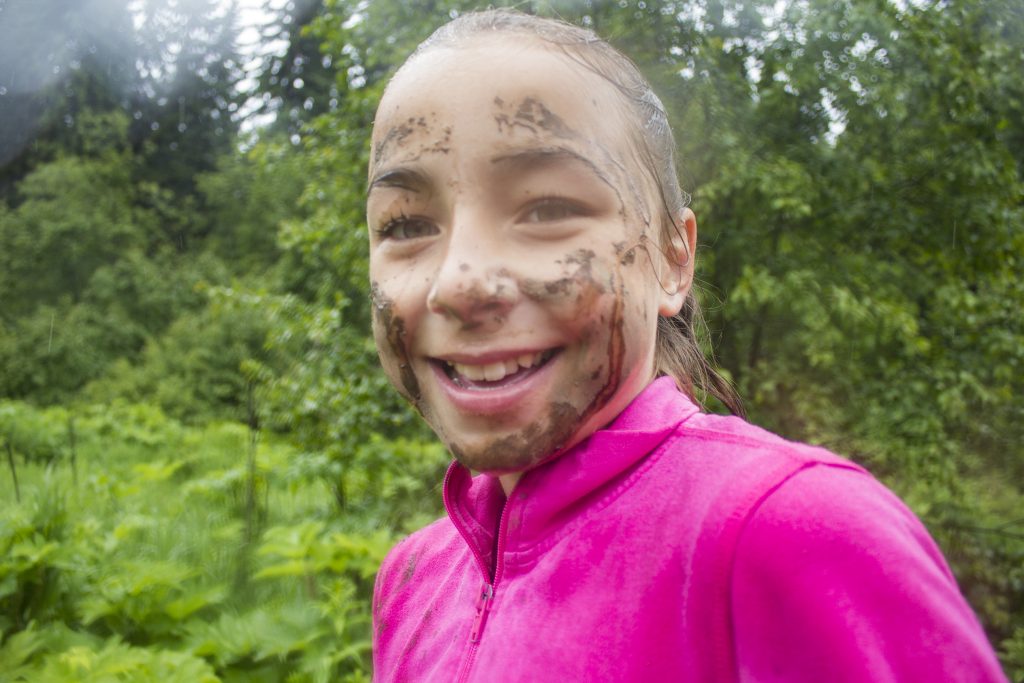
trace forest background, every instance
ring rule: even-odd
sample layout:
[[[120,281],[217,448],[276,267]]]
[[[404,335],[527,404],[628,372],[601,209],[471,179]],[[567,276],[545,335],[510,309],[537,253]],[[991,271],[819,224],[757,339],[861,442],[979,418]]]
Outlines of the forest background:
[[[364,195],[369,132],[375,104],[391,71],[435,26],[478,1],[297,0],[269,5],[256,48],[242,48],[238,11],[214,0],[0,0],[0,636],[0,681],[367,681],[370,593],[377,563],[396,539],[441,514],[439,486],[448,457],[379,373],[369,331]],[[1024,681],[1024,117],[1024,4],[1021,0],[551,1],[513,5],[591,26],[638,62],[664,99],[677,133],[681,174],[702,226],[698,273],[708,320],[707,343],[744,398],[752,420],[789,437],[825,445],[864,464],[911,505],[938,540],[1013,681]]]

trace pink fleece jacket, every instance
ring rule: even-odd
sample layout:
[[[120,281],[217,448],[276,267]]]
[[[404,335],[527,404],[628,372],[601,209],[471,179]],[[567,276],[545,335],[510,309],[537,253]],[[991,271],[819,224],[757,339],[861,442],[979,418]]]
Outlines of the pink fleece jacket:
[[[378,576],[374,602],[375,681],[742,682],[985,682],[1006,680],[984,634],[932,539],[914,515],[891,493],[858,466],[821,449],[786,441],[738,419],[704,414],[665,378],[654,381],[613,423],[558,458],[524,475],[506,502],[498,481],[453,464],[445,480],[444,497],[449,516],[404,539],[388,556]]]

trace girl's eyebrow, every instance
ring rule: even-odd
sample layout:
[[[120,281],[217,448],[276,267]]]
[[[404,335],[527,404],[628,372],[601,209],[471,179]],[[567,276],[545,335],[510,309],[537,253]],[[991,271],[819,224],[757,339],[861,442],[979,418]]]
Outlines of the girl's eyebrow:
[[[564,162],[571,162],[580,163],[587,167],[598,179],[610,186],[614,187],[608,177],[594,161],[577,151],[567,147],[557,146],[547,146],[518,149],[500,154],[491,158],[491,163],[503,167],[501,171],[520,172],[526,172]]]
[[[416,169],[399,167],[392,169],[385,169],[374,175],[368,185],[367,196],[377,187],[389,187],[403,189],[413,192],[424,192],[430,188],[430,182],[424,174]]]

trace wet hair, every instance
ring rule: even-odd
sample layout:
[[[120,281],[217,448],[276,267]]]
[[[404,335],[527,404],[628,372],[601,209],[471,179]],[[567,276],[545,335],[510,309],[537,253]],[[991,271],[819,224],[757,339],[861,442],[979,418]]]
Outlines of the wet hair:
[[[627,119],[632,125],[630,136],[641,166],[648,172],[663,206],[660,243],[668,243],[675,236],[687,243],[676,220],[689,203],[689,196],[681,190],[675,164],[675,142],[664,106],[636,65],[627,57],[590,30],[560,20],[536,16],[509,9],[495,9],[463,14],[443,25],[417,47],[406,63],[432,48],[459,46],[468,40],[503,34],[532,37],[560,50],[569,58],[607,81],[621,94]],[[691,286],[679,314],[670,318],[659,317],[655,353],[655,371],[660,376],[672,376],[679,388],[696,401],[700,392],[717,398],[732,414],[743,415],[744,411],[739,397],[729,382],[717,372],[702,350],[699,336],[707,331],[695,291]]]

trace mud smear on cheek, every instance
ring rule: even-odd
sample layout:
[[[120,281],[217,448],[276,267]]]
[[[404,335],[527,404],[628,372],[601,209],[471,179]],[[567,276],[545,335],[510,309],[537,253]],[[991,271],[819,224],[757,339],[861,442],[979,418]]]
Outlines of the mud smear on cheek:
[[[418,381],[409,363],[408,354],[405,343],[406,333],[404,319],[394,315],[394,302],[382,292],[377,283],[371,283],[371,299],[377,324],[394,359],[398,364],[399,376],[406,398],[413,402],[415,407],[422,412],[420,407],[421,393]]]
[[[625,241],[615,242],[614,247],[616,256],[619,257],[619,264],[625,266],[632,265],[635,260],[635,252],[638,245],[628,248]]]
[[[599,294],[604,293],[604,286],[593,278],[592,267],[592,262],[596,255],[593,250],[585,249],[580,249],[567,255],[562,263],[568,266],[577,265],[576,271],[571,275],[551,280],[524,279],[520,281],[519,288],[528,297],[538,301],[550,301],[555,299],[571,297],[574,292],[581,292],[588,287]]]
[[[617,392],[622,379],[622,374],[625,354],[624,331],[624,305],[625,289],[620,277],[610,317],[610,326],[607,349],[608,369],[605,383],[581,417],[580,422],[584,421],[608,402]],[[595,375],[599,374],[601,368],[597,368]],[[614,290],[614,281],[611,286]]]
[[[567,436],[563,439],[562,443],[579,429],[587,420],[608,403],[618,390],[621,383],[625,353],[624,332],[624,304],[625,290],[621,278],[617,273],[611,276],[606,285],[593,277],[591,263],[595,255],[593,251],[581,250],[567,257],[567,263],[576,263],[580,265],[574,277],[581,289],[588,288],[599,294],[605,294],[610,290],[614,298],[610,316],[606,321],[602,315],[601,320],[609,326],[606,352],[607,360],[607,368],[604,384],[598,389],[589,403],[582,412],[574,409],[569,413],[557,410],[553,407],[550,431],[567,432]],[[591,382],[598,381],[606,366],[602,363],[587,375]]]
[[[612,291],[614,299],[609,319],[601,316],[601,322],[609,325],[607,350],[608,368],[605,382],[585,409],[572,416],[575,428],[604,406],[617,391],[620,383],[625,352],[624,335],[624,303],[625,291],[621,276],[617,273],[611,276],[607,286],[594,277],[592,263],[596,255],[593,250],[581,249],[566,256],[564,263],[578,266],[573,275],[550,281],[524,281],[522,285],[524,293],[539,300],[547,300],[570,297],[574,291],[579,292],[589,291],[599,296]],[[596,381],[604,368],[603,364],[589,373],[590,381]],[[583,304],[581,297],[577,295],[576,305]],[[553,420],[558,411],[553,410],[552,415]]]
[[[586,290],[603,294],[611,290],[615,297],[610,316],[600,318],[601,324],[609,326],[606,351],[607,365],[602,362],[586,374],[586,381],[593,383],[599,382],[604,374],[604,382],[583,410],[566,401],[553,402],[549,407],[546,424],[534,423],[517,433],[499,438],[490,443],[483,452],[469,454],[454,443],[448,444],[455,457],[469,467],[484,471],[513,471],[535,466],[562,450],[588,419],[607,404],[618,390],[621,383],[625,352],[623,311],[625,290],[619,277],[614,274],[606,285],[593,277],[591,263],[595,256],[592,250],[579,250],[568,255],[564,263],[576,264],[578,268],[573,275],[549,281],[529,280],[519,284],[523,293],[540,300],[569,299]]]

